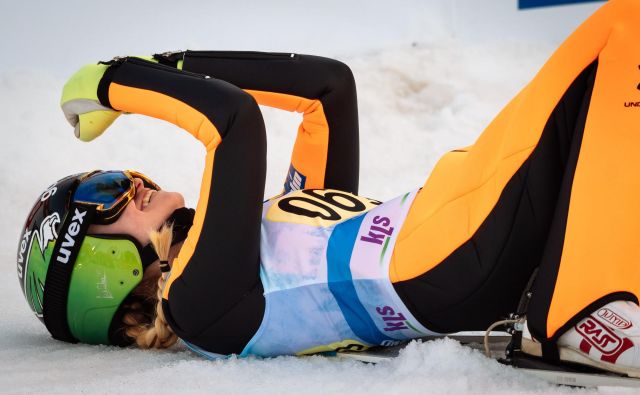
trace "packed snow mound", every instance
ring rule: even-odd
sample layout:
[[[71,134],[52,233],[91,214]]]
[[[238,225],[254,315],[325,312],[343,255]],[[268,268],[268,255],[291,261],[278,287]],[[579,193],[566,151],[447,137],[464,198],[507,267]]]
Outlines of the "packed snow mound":
[[[487,358],[450,340],[411,344],[397,359],[376,366],[318,356],[298,358],[204,360],[179,345],[167,351],[145,351],[102,346],[74,345],[54,341],[29,310],[17,282],[15,256],[19,235],[29,208],[47,185],[68,174],[92,169],[133,168],[148,174],[166,189],[184,192],[188,205],[196,205],[205,151],[191,136],[164,122],[133,115],[121,117],[103,136],[88,144],[76,140],[57,103],[64,80],[47,70],[28,72],[0,72],[0,115],[2,122],[0,205],[4,224],[0,229],[0,369],[0,393],[144,393],[199,392],[276,394],[289,393],[410,394],[417,393],[490,394],[576,393],[572,389],[550,386]],[[435,44],[411,46],[340,58],[352,67],[358,87],[361,141],[361,195],[386,200],[422,185],[439,156],[447,150],[471,144],[486,125],[535,73],[554,48],[549,45],[510,42],[470,45],[451,40]],[[264,108],[268,137],[268,158],[267,197],[281,190],[300,116]],[[633,393],[623,389],[600,389],[600,393]]]
[[[171,351],[123,350],[109,347],[80,345],[71,348],[46,339],[40,341],[27,337],[40,351],[37,364],[21,357],[21,350],[3,350],[3,354],[10,353],[15,362],[5,368],[0,383],[2,389],[17,389],[21,392],[67,393],[72,392],[101,393],[108,392],[165,393],[179,390],[184,393],[204,392],[254,394],[281,394],[288,393],[322,394],[331,393],[367,394],[378,393],[401,394],[456,394],[477,393],[510,394],[569,393],[573,391],[552,386],[486,358],[478,351],[467,348],[452,340],[446,339],[426,343],[412,342],[396,359],[374,365],[322,356],[298,357],[280,357],[271,359],[239,358],[233,357],[224,360],[206,361],[180,347]]]

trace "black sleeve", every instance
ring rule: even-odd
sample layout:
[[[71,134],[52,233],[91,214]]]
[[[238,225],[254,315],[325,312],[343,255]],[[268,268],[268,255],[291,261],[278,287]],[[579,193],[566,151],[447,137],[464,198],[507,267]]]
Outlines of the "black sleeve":
[[[323,57],[286,53],[242,52],[232,51],[187,51],[177,55],[182,57],[184,70],[205,74],[228,82],[245,90],[254,96],[259,104],[302,113],[303,119],[292,155],[292,164],[285,182],[285,192],[294,189],[330,188],[357,193],[359,176],[359,145],[357,99],[354,77],[348,66],[341,62]]]
[[[170,276],[163,291],[163,308],[168,321],[178,336],[210,351],[227,354],[241,351],[260,325],[264,310],[263,290],[259,277],[259,249],[260,227],[266,165],[266,140],[263,120],[257,104],[252,96],[229,83],[135,58],[127,58],[110,67],[101,82],[98,95],[102,103],[120,111],[143,114],[169,121],[183,128],[203,143],[206,149],[205,166],[199,200],[192,227],[178,256],[174,262]]]

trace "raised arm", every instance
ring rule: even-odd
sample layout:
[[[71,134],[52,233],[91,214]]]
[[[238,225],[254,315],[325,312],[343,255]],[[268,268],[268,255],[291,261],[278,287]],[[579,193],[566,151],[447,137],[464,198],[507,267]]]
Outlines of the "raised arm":
[[[291,159],[291,164],[284,187],[285,192],[295,189],[330,188],[358,193],[359,160],[358,117],[355,83],[350,69],[345,64],[335,60],[317,56],[283,53],[220,51],[187,51],[154,56],[159,62],[193,72],[201,73],[226,81],[243,89],[252,95],[259,104],[300,113],[304,116],[299,128]]]
[[[98,103],[91,104],[100,112],[117,111],[142,114],[168,121],[184,129],[200,141],[206,149],[206,158],[199,199],[193,224],[178,256],[174,261],[170,276],[163,291],[163,308],[168,322],[181,338],[214,352],[225,353],[240,352],[259,326],[264,308],[263,290],[259,278],[259,248],[260,226],[266,164],[266,140],[263,120],[255,100],[248,94],[229,83],[135,58],[126,58],[115,62],[104,71],[97,88]],[[75,106],[63,96],[63,109],[66,104],[68,110]],[[75,102],[76,109],[86,107],[89,101]],[[80,117],[79,136],[83,136],[85,125]],[[72,88],[66,87],[64,92],[69,93]]]

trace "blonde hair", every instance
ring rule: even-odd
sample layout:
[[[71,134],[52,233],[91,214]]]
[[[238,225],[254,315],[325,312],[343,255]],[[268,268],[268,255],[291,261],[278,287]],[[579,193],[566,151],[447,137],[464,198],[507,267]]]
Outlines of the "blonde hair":
[[[161,229],[150,233],[150,240],[159,258],[161,271],[155,284],[146,285],[141,283],[133,293],[136,293],[143,298],[136,298],[122,307],[125,309],[122,320],[124,325],[123,332],[128,337],[139,347],[144,349],[155,348],[168,348],[177,342],[178,337],[172,330],[166,321],[162,306],[162,292],[168,273],[168,264],[172,240],[172,224],[164,224]],[[155,308],[155,314],[152,313]]]

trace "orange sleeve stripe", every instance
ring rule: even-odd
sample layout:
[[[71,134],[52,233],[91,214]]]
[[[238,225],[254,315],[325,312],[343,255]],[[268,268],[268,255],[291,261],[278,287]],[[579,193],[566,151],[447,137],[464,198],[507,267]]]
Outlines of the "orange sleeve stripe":
[[[193,224],[177,258],[173,262],[171,274],[162,293],[163,299],[168,299],[169,292],[171,285],[182,273],[193,255],[202,230],[210,192],[215,152],[215,148],[221,143],[221,137],[215,125],[204,115],[192,107],[179,100],[158,92],[111,83],[109,89],[109,99],[112,106],[116,109],[128,112],[141,114],[168,121],[184,129],[205,145],[207,152],[200,193]]]
[[[146,115],[167,121],[180,127],[188,132],[205,145],[207,151],[214,150],[221,141],[221,137],[217,129],[209,119],[203,114],[187,104],[169,96],[155,91],[121,85],[114,82],[109,85],[109,100],[114,109]]]
[[[291,162],[296,169],[307,177],[305,189],[317,188],[324,188],[325,174],[328,156],[329,132],[329,127],[322,104],[319,99],[308,99],[301,97],[287,94],[250,90],[245,90],[255,98],[258,104],[303,114],[303,119],[298,129],[298,133],[294,146]]]

